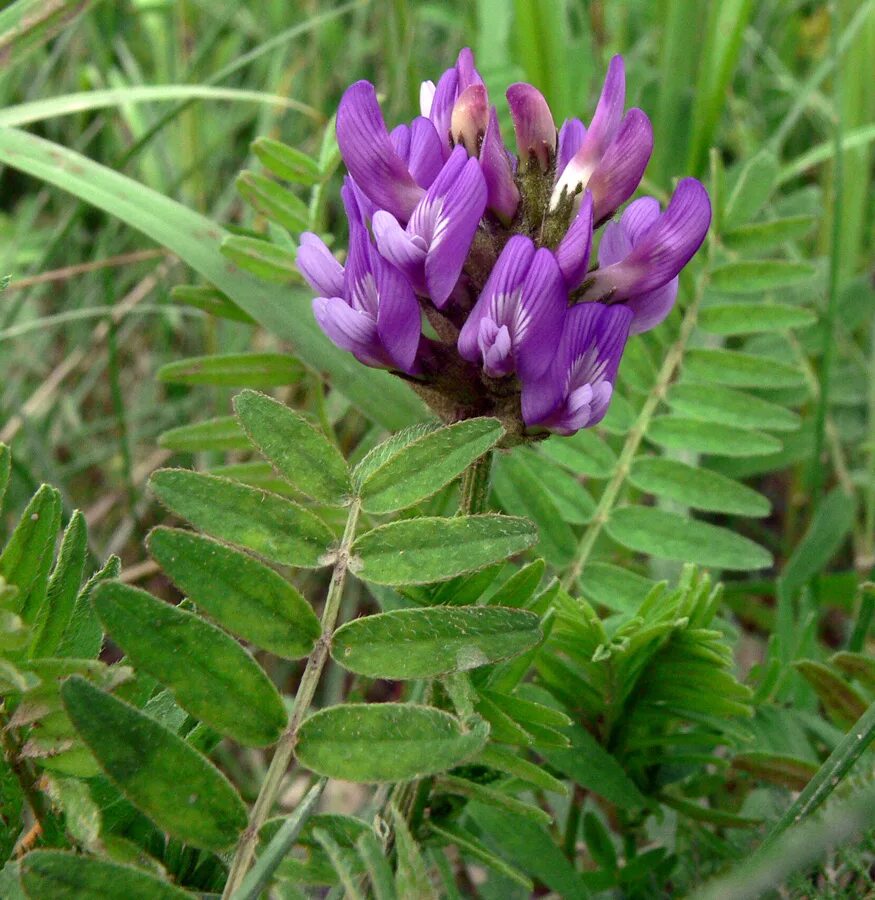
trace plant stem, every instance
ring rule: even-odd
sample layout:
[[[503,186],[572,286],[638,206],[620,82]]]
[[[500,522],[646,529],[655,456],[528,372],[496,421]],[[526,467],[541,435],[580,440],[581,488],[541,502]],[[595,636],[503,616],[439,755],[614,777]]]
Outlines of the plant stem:
[[[493,458],[493,451],[490,450],[469,466],[462,476],[459,515],[469,515],[485,512],[487,505],[490,477]]]
[[[273,758],[250,815],[249,824],[241,836],[222,896],[224,900],[228,900],[243,881],[254,855],[260,829],[272,810],[283,779],[293,756],[300,726],[310,706],[329,655],[332,636],[338,618],[346,575],[349,567],[350,554],[360,511],[360,499],[354,499],[350,507],[342,540],[338,548],[321,621],[322,633],[309,657],[297,693],[294,706],[286,730],[278,742]]]
[[[683,358],[687,343],[696,325],[698,308],[703,290],[703,283],[695,298],[686,311],[677,341],[670,349],[658,374],[656,383],[646,399],[637,419],[628,434],[613,474],[602,494],[591,521],[582,537],[572,562],[562,579],[563,588],[569,589],[575,584],[589,558],[596,541],[608,519],[631,468],[632,463],[656,410],[664,398],[670,384]]]

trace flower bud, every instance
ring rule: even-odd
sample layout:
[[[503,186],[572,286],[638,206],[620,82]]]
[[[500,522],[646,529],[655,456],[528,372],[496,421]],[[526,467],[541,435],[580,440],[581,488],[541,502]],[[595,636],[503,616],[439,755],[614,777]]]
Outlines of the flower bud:
[[[482,143],[489,121],[489,114],[486,89],[482,84],[472,84],[461,93],[455,103],[452,112],[450,132],[454,143],[463,145],[471,157],[478,157]]]
[[[557,136],[555,124],[550,109],[543,95],[531,85],[524,83],[517,83],[510,86],[506,92],[514,127],[520,159],[525,165],[532,156],[537,160],[542,171],[548,171],[555,157]]]

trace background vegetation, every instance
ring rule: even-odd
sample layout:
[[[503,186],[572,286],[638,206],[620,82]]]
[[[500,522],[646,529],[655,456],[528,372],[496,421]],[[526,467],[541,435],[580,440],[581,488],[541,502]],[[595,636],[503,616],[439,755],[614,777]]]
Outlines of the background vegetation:
[[[423,419],[424,411],[401,386],[345,360],[319,339],[294,262],[295,237],[307,226],[344,241],[331,117],[345,85],[361,77],[376,82],[392,124],[417,112],[419,81],[435,77],[469,44],[495,98],[515,79],[543,89],[557,118],[590,115],[610,55],[624,53],[631,100],[654,120],[656,148],[644,187],[663,199],[677,176],[696,175],[708,184],[717,212],[710,240],[683,281],[678,308],[660,328],[629,346],[610,416],[596,431],[499,456],[489,505],[536,521],[541,540],[522,562],[544,558],[546,571],[509,564],[449,584],[475,602],[518,573],[534,582],[521,605],[552,616],[548,641],[518,674],[530,687],[513,696],[571,715],[570,749],[551,743],[551,714],[488,706],[514,679],[478,683],[477,711],[572,790],[558,801],[542,782],[515,842],[514,806],[497,811],[481,798],[459,819],[460,784],[430,810],[439,830],[415,835],[429,850],[456,842],[479,883],[444,874],[444,887],[498,897],[535,886],[569,897],[610,890],[621,896],[685,895],[765,843],[753,863],[708,896],[755,896],[775,885],[795,896],[861,896],[871,888],[873,758],[864,752],[873,732],[872,589],[864,587],[875,566],[875,426],[872,143],[875,138],[875,7],[871,2],[778,0],[572,2],[568,0],[378,3],[20,0],[0,10],[0,441],[13,450],[0,535],[5,542],[39,484],[58,488],[45,508],[57,527],[81,521],[87,576],[116,554],[122,581],[175,601],[180,595],[145,550],[146,533],[167,518],[146,479],[167,464],[209,470],[296,496],[257,456],[232,414],[231,398],[241,386],[263,389],[312,417],[353,465],[389,432]],[[342,615],[446,602],[439,588],[418,589],[352,584]],[[264,775],[264,753],[209,741],[200,744],[251,801]],[[320,685],[315,705],[405,697],[398,681],[346,680],[334,666]],[[181,850],[149,848],[167,872],[190,889],[214,890],[219,874]],[[62,778],[49,798],[66,836],[46,844],[94,849],[97,838],[71,825],[82,796]],[[283,693],[293,696],[303,665],[265,654],[258,657]],[[782,815],[807,783],[790,819],[818,805],[852,771],[800,838]],[[319,607],[328,576],[298,572],[293,583]],[[322,808],[349,814],[364,801],[328,786]],[[417,506],[418,513],[452,514],[453,486]],[[726,583],[720,600],[698,575],[680,564],[705,566]],[[325,840],[316,884],[338,881]],[[311,161],[278,160],[272,139],[299,150]],[[290,810],[305,785],[295,776],[284,805]],[[21,837],[10,825],[9,853]]]

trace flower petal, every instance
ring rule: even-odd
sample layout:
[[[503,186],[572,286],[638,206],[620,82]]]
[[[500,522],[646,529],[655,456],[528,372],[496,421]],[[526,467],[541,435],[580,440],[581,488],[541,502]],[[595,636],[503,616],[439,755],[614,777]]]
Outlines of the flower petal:
[[[485,318],[490,318],[498,324],[508,324],[494,304],[498,299],[511,297],[521,289],[535,252],[534,243],[528,238],[521,235],[514,235],[505,245],[478,299],[461,330],[458,341],[459,354],[473,363],[481,360],[478,338],[480,331],[480,323]]]
[[[410,144],[408,161],[410,173],[419,186],[426,189],[432,184],[442,168],[444,160],[440,139],[432,123],[428,118],[418,117],[413,120],[410,129]]]
[[[372,222],[372,228],[379,253],[402,272],[416,291],[422,294],[426,294],[425,273],[425,262],[427,249],[423,240],[406,232],[391,214],[379,209],[374,215]]]
[[[476,159],[469,159],[446,193],[438,215],[425,263],[425,279],[432,302],[440,309],[444,306],[459,278],[487,202],[487,188],[479,163]]]
[[[666,209],[658,219],[643,232],[640,240],[622,260],[593,272],[593,283],[587,290],[584,299],[596,299],[610,295],[612,303],[660,288],[677,275],[699,248],[707,232],[711,217],[710,203],[706,189],[694,178],[685,178],[680,181]]]
[[[556,128],[551,112],[544,96],[529,83],[514,83],[507,89],[506,94],[513,122],[520,160],[525,163],[532,157],[537,159],[542,171],[546,172],[552,164],[556,152],[557,138]]]
[[[300,237],[300,245],[297,253],[296,264],[300,272],[313,290],[322,296],[339,296],[343,290],[343,268],[320,238],[311,232],[303,232]]]
[[[630,298],[622,304],[633,313],[630,329],[630,334],[637,334],[642,333],[658,325],[667,317],[673,306],[678,292],[679,279],[677,276],[659,288]]]
[[[546,248],[541,248],[535,254],[523,285],[521,299],[512,335],[517,363],[516,368],[522,380],[535,379],[541,376],[553,360],[561,334],[567,306],[567,292],[560,268],[552,252]]]
[[[421,115],[425,117],[429,117],[434,99],[436,88],[434,81],[426,80],[421,83],[420,90],[420,107]]]
[[[644,234],[658,219],[661,213],[659,201],[652,197],[644,196],[633,201],[624,211],[620,219],[622,226],[632,245],[639,243]]]
[[[586,129],[581,120],[575,118],[565,120],[559,132],[556,171],[559,173],[563,172],[570,161],[580,148],[586,133]]]
[[[652,153],[653,145],[653,130],[648,118],[640,109],[633,109],[628,112],[614,138],[605,151],[589,179],[587,186],[594,194],[594,219],[596,227],[612,215],[620,205],[628,199],[638,187]]]
[[[365,195],[380,208],[386,209],[402,221],[406,221],[422,194],[422,188],[415,182],[403,160],[395,150],[388,135],[373,85],[365,81],[358,81],[346,90],[338,108],[336,126],[338,145],[349,172]]]
[[[480,162],[487,188],[487,206],[508,224],[516,213],[520,198],[519,191],[514,180],[510,158],[501,136],[496,110],[493,106],[490,110],[489,120],[480,153]]]
[[[413,370],[421,333],[421,311],[412,287],[400,271],[380,257],[376,250],[372,248],[371,260],[373,268],[377,294],[379,298],[376,323],[377,333],[387,359],[391,361],[393,367],[409,373]]]
[[[316,297],[312,304],[313,312],[317,322],[329,339],[337,346],[352,353],[364,364],[376,367],[385,367],[387,362],[377,334],[376,321],[365,313],[353,309],[340,297]]]
[[[593,198],[590,192],[586,191],[578,213],[556,250],[556,260],[562,273],[568,293],[574,290],[584,281],[588,271],[593,231]]]
[[[457,145],[461,144],[467,151],[469,156],[478,156],[488,123],[489,115],[487,94],[485,86],[481,84],[473,84],[460,93],[452,111],[450,128],[452,141]]]

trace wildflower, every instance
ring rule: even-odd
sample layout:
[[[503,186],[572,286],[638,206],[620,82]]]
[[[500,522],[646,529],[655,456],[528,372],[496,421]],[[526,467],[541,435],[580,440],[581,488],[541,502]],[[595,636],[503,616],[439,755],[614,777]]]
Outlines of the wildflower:
[[[337,139],[349,173],[342,194],[350,225],[349,254],[344,268],[316,235],[302,234],[297,265],[318,296],[312,305],[318,322],[330,339],[365,363],[401,373],[443,420],[495,414],[505,424],[508,442],[533,439],[547,431],[565,434],[596,424],[606,413],[627,337],[659,324],[675,302],[679,273],[700,246],[711,219],[706,190],[694,179],[681,180],[665,211],[649,196],[632,201],[616,221],[608,221],[637,189],[652,151],[651,123],[640,109],[625,110],[625,72],[620,56],[611,61],[598,104],[588,127],[578,118],[567,119],[558,130],[545,97],[531,85],[516,83],[506,91],[518,154],[509,152],[500,134],[497,112],[467,48],[435,83],[423,83],[420,94],[421,115],[388,131],[371,84],[357,81],[344,93],[337,114]],[[604,224],[596,266],[590,267],[595,234]]]
[[[331,254],[317,236],[307,233],[301,237],[305,255],[302,270],[314,288],[328,294],[314,299],[313,310],[318,324],[336,345],[351,352],[366,365],[400,370],[405,373],[414,373],[421,334],[421,314],[413,289],[399,270],[383,259],[372,244],[351,188],[347,184],[343,190],[343,199],[350,222],[350,245],[347,266],[339,272],[328,264],[326,256]]]
[[[580,429],[597,424],[605,415],[612,395],[614,382],[628,334],[632,312],[621,306],[610,307],[595,303],[576,305],[568,311],[555,354],[547,371],[540,379],[524,382],[522,390],[522,415],[527,426],[539,426],[562,435],[570,435]]]

